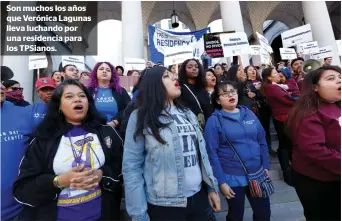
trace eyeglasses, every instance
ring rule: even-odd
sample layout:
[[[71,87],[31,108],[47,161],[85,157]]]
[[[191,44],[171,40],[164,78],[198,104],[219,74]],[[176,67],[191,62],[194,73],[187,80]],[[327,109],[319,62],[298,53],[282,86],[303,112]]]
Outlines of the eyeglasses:
[[[18,87],[11,87],[12,90],[15,91],[19,90],[22,91],[24,90],[24,88]]]
[[[220,96],[227,97],[232,96],[237,94],[237,90],[235,89],[231,89],[230,91],[226,91],[221,93],[221,94],[218,95]]]

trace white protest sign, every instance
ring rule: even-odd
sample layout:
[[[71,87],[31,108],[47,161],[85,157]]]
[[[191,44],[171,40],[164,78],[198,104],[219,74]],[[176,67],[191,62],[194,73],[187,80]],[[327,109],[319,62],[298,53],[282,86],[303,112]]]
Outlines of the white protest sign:
[[[325,47],[319,48],[319,53],[315,53],[312,55],[313,59],[319,60],[322,59],[329,57],[333,57],[332,46],[330,45]]]
[[[138,70],[140,71],[145,69],[146,67],[146,63],[144,59],[136,58],[125,58],[124,61],[124,66],[126,71],[133,70]]]
[[[259,45],[250,45],[250,55],[260,55],[261,46]]]
[[[84,56],[62,56],[62,65],[63,67],[69,64],[69,65],[72,64],[70,65],[75,65],[76,67],[79,71],[80,72],[85,70],[85,67]]]
[[[188,59],[193,58],[193,51],[192,47],[189,47],[185,48],[180,51],[179,52],[176,48],[172,49],[169,49],[165,52],[164,57],[164,65],[167,66],[175,64],[183,63],[184,61]]]
[[[260,60],[261,64],[270,64],[270,55],[266,49],[261,48],[260,53]]]
[[[29,56],[29,70],[40,69],[40,68],[44,68],[48,67],[48,61],[45,52],[40,52],[42,53],[37,53]]]
[[[336,42],[338,50],[339,56],[341,56],[341,40],[336,40]]]
[[[228,33],[220,34],[220,38],[222,47],[224,53],[224,57],[229,57],[241,55],[247,55],[250,53],[250,49],[248,40],[247,36],[245,32],[236,32],[234,33]]]
[[[281,56],[282,59],[285,60],[293,59],[297,58],[297,54],[295,50],[296,49],[290,48],[279,48]]]
[[[273,53],[273,49],[272,48],[269,44],[268,40],[262,35],[260,33],[256,32],[257,37],[261,46],[262,47],[266,49],[269,53]]]
[[[317,41],[312,41],[314,42],[309,42],[303,43],[298,45],[297,49],[299,54],[300,53],[301,53],[305,55],[308,54],[319,53],[319,49]]]
[[[286,31],[281,34],[282,39],[283,47],[286,48],[300,44],[300,43],[309,42],[313,41],[312,33],[310,24],[308,24],[303,26],[302,26]]]

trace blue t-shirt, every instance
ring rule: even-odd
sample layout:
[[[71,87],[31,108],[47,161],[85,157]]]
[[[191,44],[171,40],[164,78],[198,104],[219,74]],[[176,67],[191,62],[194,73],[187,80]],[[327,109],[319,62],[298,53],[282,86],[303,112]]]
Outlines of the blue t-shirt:
[[[59,175],[68,171],[73,167],[75,167],[79,164],[84,164],[84,168],[93,168],[97,169],[104,165],[105,157],[100,142],[96,134],[86,132],[82,126],[74,126],[70,132],[62,136],[57,152],[54,159],[53,166],[55,173]],[[100,186],[98,186],[93,190],[88,191],[86,190],[76,190],[69,187],[63,188],[63,189],[58,197],[57,208],[57,220],[62,221],[87,220],[94,221],[100,218],[101,214],[102,200],[101,196],[102,194]],[[70,139],[72,143],[71,146]]]
[[[98,88],[97,91],[97,93],[95,97],[95,105],[98,111],[106,117],[107,121],[108,122],[112,120],[117,114],[118,112],[118,108],[117,103],[112,94],[112,89],[110,88]]]
[[[12,189],[14,182],[18,176],[19,169],[19,165],[29,144],[31,134],[33,130],[31,119],[27,110],[23,107],[15,106],[12,102],[5,101],[1,108],[1,130],[0,134],[1,154],[1,201],[0,220],[6,220],[11,219],[20,213],[23,205],[17,202],[14,198]]]

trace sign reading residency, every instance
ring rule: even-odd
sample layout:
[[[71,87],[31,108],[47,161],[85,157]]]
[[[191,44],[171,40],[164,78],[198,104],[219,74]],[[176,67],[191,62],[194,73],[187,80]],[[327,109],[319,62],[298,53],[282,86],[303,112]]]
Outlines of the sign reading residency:
[[[301,43],[309,42],[313,41],[312,33],[310,24],[309,24],[302,26],[283,32],[281,35],[283,46],[285,48],[292,47],[290,46],[295,46]]]

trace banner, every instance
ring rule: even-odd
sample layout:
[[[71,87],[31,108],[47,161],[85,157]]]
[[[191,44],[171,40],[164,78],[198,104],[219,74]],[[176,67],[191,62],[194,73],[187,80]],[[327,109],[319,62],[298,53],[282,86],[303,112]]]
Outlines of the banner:
[[[37,53],[29,56],[29,70],[39,69],[43,68],[47,68],[48,66],[48,61],[45,52],[40,52],[42,53]]]
[[[339,56],[341,56],[341,40],[336,40],[337,47]]]
[[[144,59],[136,58],[125,58],[124,61],[124,66],[126,71],[133,70],[137,70],[141,71],[145,69],[146,67],[146,63]]]
[[[279,48],[280,52],[280,53],[282,60],[291,60],[297,58],[297,54],[295,50],[296,49],[290,48]]]
[[[260,55],[261,47],[260,45],[250,45],[250,55]]]
[[[319,53],[319,49],[317,41],[312,41],[314,42],[310,42],[299,44],[297,48],[298,48],[298,53],[301,53],[305,55],[308,54]]]
[[[81,72],[85,70],[85,67],[84,56],[62,56],[62,64],[63,68],[64,66],[69,64],[74,65],[75,65],[79,72]]]
[[[322,59],[329,57],[332,57],[333,55],[332,50],[332,46],[330,45],[325,47],[319,48],[319,53],[315,53],[312,55],[313,59],[319,60]]]
[[[237,32],[233,33],[228,33],[220,34],[220,38],[224,54],[224,57],[228,57],[242,55],[247,55],[250,53],[250,49],[248,40],[247,36],[245,32]]]
[[[261,47],[265,48],[269,53],[273,53],[273,49],[272,48],[269,44],[268,40],[262,35],[260,33],[256,32],[257,37],[259,42],[261,46]]]
[[[179,52],[182,52],[191,46],[194,55],[191,57],[199,60],[204,51],[203,42],[203,34],[210,32],[210,28],[207,28],[200,30],[192,32],[174,32],[161,29],[157,28],[152,25],[148,25],[148,34],[150,53],[152,62],[155,63],[164,61],[165,52],[173,48]]]
[[[310,24],[309,24],[302,26],[283,32],[281,35],[283,46],[285,48],[292,47],[290,46],[295,46],[301,43],[309,42],[313,41],[312,33]]]
[[[204,50],[206,51],[207,55],[211,57],[212,58],[220,58],[224,57],[222,45],[221,46],[220,34],[227,33],[233,33],[236,31],[228,31],[226,32],[219,32],[204,34],[204,38],[203,36],[204,42]]]

